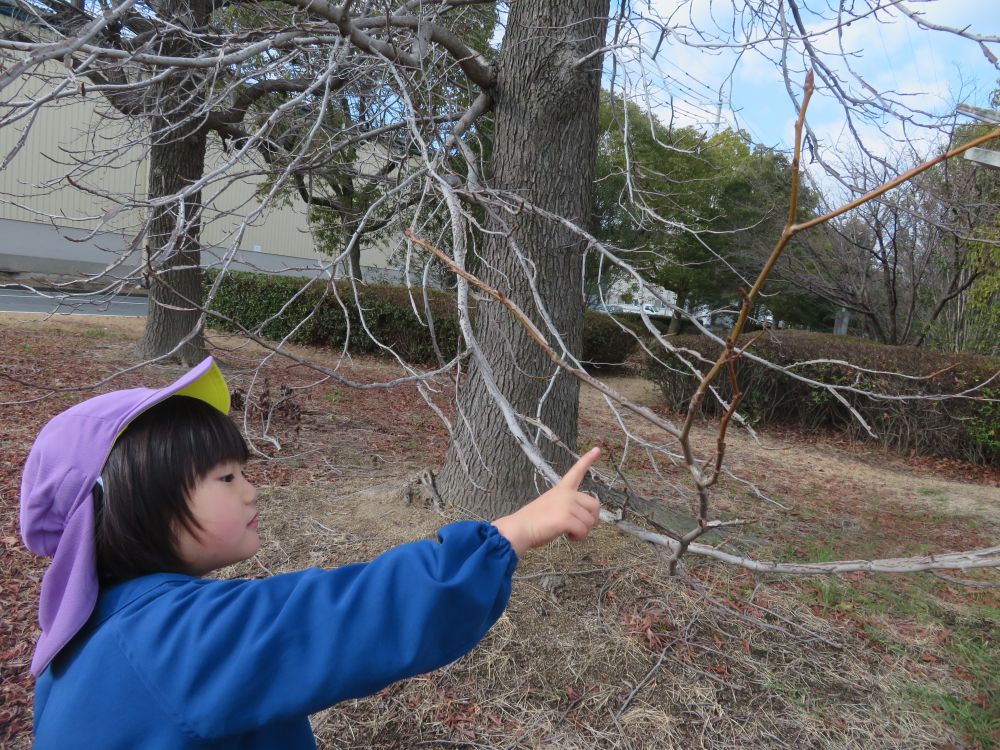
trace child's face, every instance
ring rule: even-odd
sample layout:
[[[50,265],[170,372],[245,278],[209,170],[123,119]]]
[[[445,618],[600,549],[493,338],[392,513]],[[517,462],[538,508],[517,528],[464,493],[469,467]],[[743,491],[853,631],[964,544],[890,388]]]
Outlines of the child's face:
[[[260,545],[257,527],[256,489],[244,476],[240,462],[226,462],[215,467],[197,481],[189,497],[189,506],[199,527],[196,534],[182,527],[177,532],[177,552],[192,574],[200,575],[249,558],[256,553]]]

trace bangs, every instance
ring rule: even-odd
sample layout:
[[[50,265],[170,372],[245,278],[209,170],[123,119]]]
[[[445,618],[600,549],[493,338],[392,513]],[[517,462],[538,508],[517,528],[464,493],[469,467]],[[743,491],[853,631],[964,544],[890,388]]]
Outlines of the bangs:
[[[172,396],[161,404],[168,414],[176,455],[176,465],[185,467],[184,480],[185,490],[190,491],[196,483],[218,465],[228,462],[246,463],[249,456],[247,444],[232,419],[200,400],[185,396]]]

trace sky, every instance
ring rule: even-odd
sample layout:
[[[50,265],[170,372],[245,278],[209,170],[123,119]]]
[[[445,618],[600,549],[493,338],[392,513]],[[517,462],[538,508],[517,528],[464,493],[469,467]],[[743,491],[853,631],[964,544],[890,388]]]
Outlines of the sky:
[[[635,2],[632,9],[670,19],[671,32],[660,43],[660,31],[653,22],[640,23],[628,41],[641,44],[646,54],[641,54],[633,47],[618,50],[617,81],[646,101],[662,120],[709,129],[725,125],[744,127],[756,143],[788,150],[792,144],[796,112],[774,60],[780,56],[780,45],[772,42],[738,56],[736,48],[691,47],[732,39],[732,3],[715,0],[651,0],[650,4]],[[803,20],[817,49],[825,53],[835,52],[839,41],[849,54],[848,62],[831,55],[827,59],[853,95],[868,99],[872,94],[857,81],[860,77],[878,91],[890,91],[896,100],[927,113],[916,119],[935,123],[952,115],[957,100],[985,108],[1000,76],[1000,70],[987,59],[978,44],[946,33],[924,30],[894,9],[854,23],[838,32],[829,30],[835,24],[803,9]],[[909,0],[905,5],[935,23],[966,28],[981,35],[1000,36],[1000,0]],[[808,122],[824,146],[835,151],[849,148],[844,113],[827,92],[818,89],[809,107]],[[899,147],[893,142],[905,133],[922,140],[930,137],[927,132],[889,120],[860,124],[859,128],[873,150],[886,155]],[[797,98],[804,78],[801,55],[789,55]],[[800,6],[822,9],[829,18],[834,0],[800,0]],[[1000,58],[1000,43],[988,44],[993,54]],[[853,0],[856,8],[870,6],[869,0]],[[650,55],[659,42],[660,48],[654,62]]]

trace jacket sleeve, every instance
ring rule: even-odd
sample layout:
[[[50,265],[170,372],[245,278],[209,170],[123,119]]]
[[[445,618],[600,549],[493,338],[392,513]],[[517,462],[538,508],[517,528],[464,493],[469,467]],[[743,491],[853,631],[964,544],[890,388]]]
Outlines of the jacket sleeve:
[[[273,721],[302,716],[347,699],[373,694],[392,682],[443,666],[470,651],[506,609],[517,556],[507,541],[491,524],[463,521],[441,528],[438,541],[426,540],[399,546],[366,563],[329,570],[312,569],[253,581],[193,581],[177,586],[166,585],[114,618],[119,647],[149,691],[186,732],[209,739],[248,731]]]

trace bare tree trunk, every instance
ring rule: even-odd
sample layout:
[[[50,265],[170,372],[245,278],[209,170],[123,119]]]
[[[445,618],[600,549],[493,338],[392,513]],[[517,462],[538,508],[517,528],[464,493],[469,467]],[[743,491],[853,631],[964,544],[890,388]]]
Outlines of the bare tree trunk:
[[[350,277],[358,281],[363,281],[363,273],[361,265],[362,241],[362,237],[358,237],[357,242],[350,248],[349,256],[345,261],[344,266]],[[343,233],[344,240],[343,244],[344,248],[359,228],[359,221],[349,221],[349,224],[345,218],[345,229]]]
[[[495,101],[496,124],[492,176],[494,187],[519,193],[536,205],[584,226],[589,218],[596,143],[601,54],[575,65],[580,59],[602,46],[610,0],[523,0],[512,5],[499,62]],[[502,415],[487,392],[480,371],[473,367],[458,401],[463,416],[455,420],[455,432],[438,481],[438,490],[446,500],[487,518],[506,514],[534,498],[542,487],[536,483],[535,471],[509,432]],[[480,278],[500,289],[526,311],[535,309],[528,272],[535,275],[535,286],[554,323],[573,352],[580,354],[583,321],[582,242],[561,226],[525,210],[509,228],[495,223],[484,247]],[[549,389],[554,366],[501,305],[480,304],[477,311],[476,335],[504,395],[519,414],[539,419],[573,450],[576,446],[579,385],[575,379],[561,374]],[[539,435],[539,451],[559,469],[568,466],[570,455]],[[532,268],[526,272],[507,237],[508,232]],[[525,431],[532,436],[536,431],[524,422]],[[533,320],[545,330],[536,312]]]
[[[205,349],[198,307],[202,300],[203,271],[201,267],[200,244],[202,206],[200,189],[180,200],[152,208],[148,233],[148,261],[151,267],[148,315],[143,335],[138,347],[140,356],[149,358],[169,355],[191,365],[204,357]],[[152,200],[177,194],[203,176],[208,132],[201,118],[195,115],[204,105],[203,78],[200,74],[179,72],[157,84],[153,91],[152,102],[153,111],[149,118],[151,143],[149,169],[148,198]],[[211,12],[211,3],[206,0],[172,0],[163,4],[163,9],[180,24],[186,22],[197,28],[203,27]],[[179,34],[163,44],[163,53],[173,55],[193,54],[196,50],[189,37]]]
[[[674,335],[680,333],[683,317],[681,310],[686,309],[687,299],[687,293],[678,291],[677,294],[676,305],[677,309],[673,312],[667,332],[667,335]]]
[[[174,355],[187,364],[193,364],[204,356],[203,334],[198,327],[200,313],[193,304],[201,302],[203,274],[200,255],[200,232],[201,194],[198,190],[182,203],[172,203],[155,209],[149,230],[149,249],[154,271],[150,278],[148,318],[139,347],[140,355],[147,358],[165,355],[175,349],[179,342],[190,336]],[[207,136],[203,130],[181,138],[153,145],[150,155],[149,198],[167,196],[178,192],[202,176]]]

